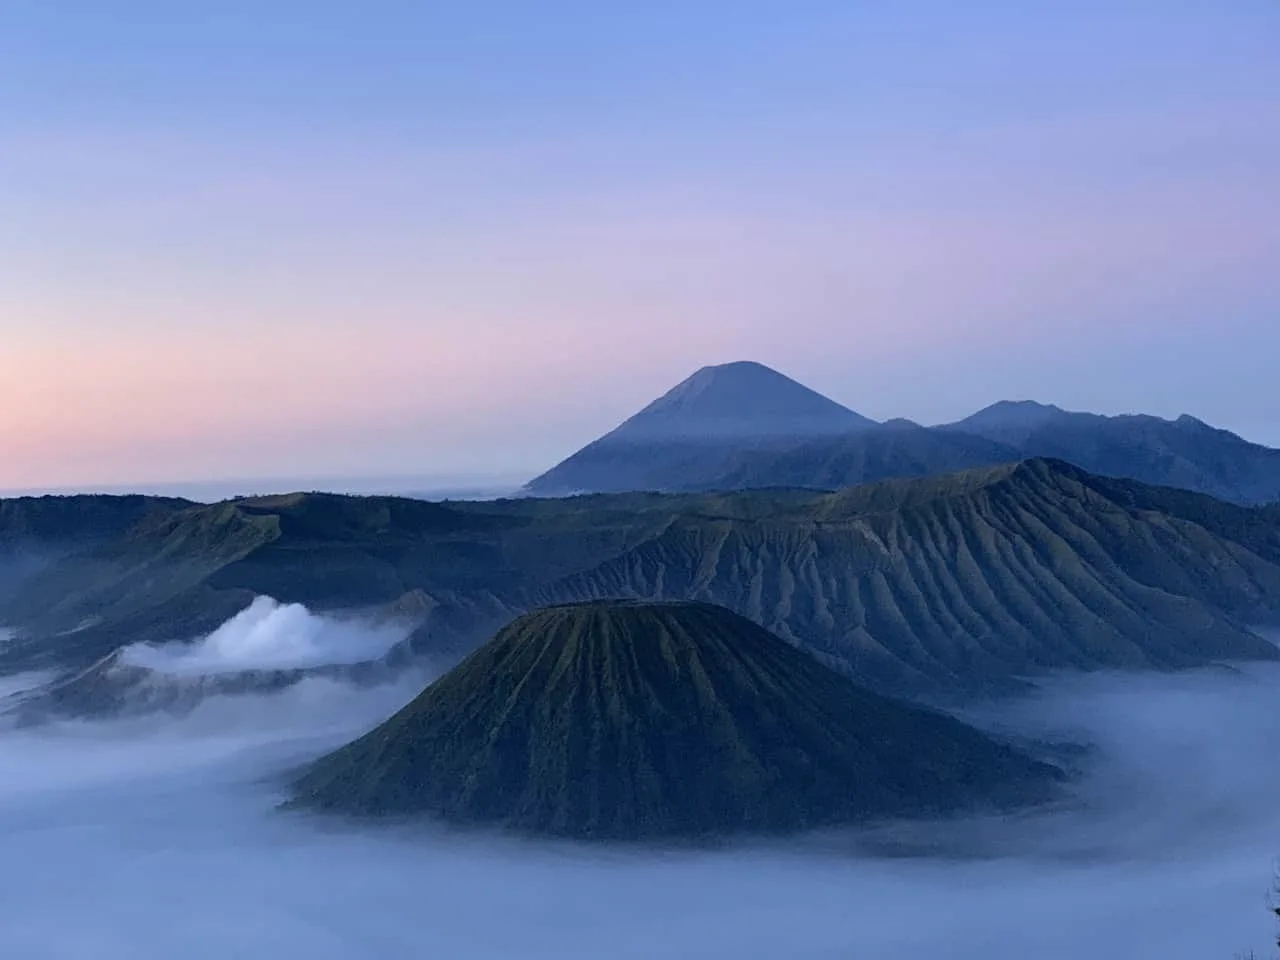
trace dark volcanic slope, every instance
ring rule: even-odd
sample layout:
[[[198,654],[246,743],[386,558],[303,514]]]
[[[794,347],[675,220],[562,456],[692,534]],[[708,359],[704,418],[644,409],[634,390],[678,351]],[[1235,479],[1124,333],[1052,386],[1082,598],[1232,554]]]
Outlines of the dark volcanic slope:
[[[173,498],[138,495],[53,495],[0,499],[0,545],[26,545],[80,543],[96,541],[119,535],[145,518],[192,506],[192,502]]]
[[[1022,458],[1014,447],[964,432],[930,429],[908,422],[898,422],[839,436],[815,438],[780,449],[752,449],[739,451],[724,463],[722,472],[708,484],[718,489],[733,490],[781,487],[834,490],[885,479],[942,475],[978,467],[1014,462]],[[707,485],[707,478],[695,476],[674,488],[694,491]]]
[[[1012,447],[1020,457],[1043,457],[1063,459],[1094,473],[1186,489],[1243,504],[1260,504],[1280,501],[1280,450],[1252,443],[1228,431],[1212,427],[1189,415],[1170,420],[1144,415],[1107,416],[1065,411],[1049,404],[999,403],[945,429],[977,436]]]
[[[528,491],[541,495],[638,490],[723,489],[719,481],[741,451],[760,447],[780,451],[803,439],[849,433],[875,426],[873,422],[768,367],[750,361],[704,367],[616,428],[529,483]]]
[[[73,495],[59,496],[48,495],[0,499],[0,602],[6,600],[24,580],[50,562],[73,551],[115,538],[145,519],[191,506],[191,502],[168,498],[144,496]]]
[[[1227,658],[1276,658],[1276,649],[1243,626],[1275,619],[1280,610],[1280,512],[1234,507],[1194,494],[1099,478],[1057,461],[1033,461],[934,478],[889,481],[813,498],[803,505],[752,521],[684,515],[656,536],[596,568],[551,584],[538,595],[541,602],[629,596],[645,599],[692,598],[722,604],[842,666],[871,685],[897,691],[970,687],[1057,668],[1140,667],[1179,668]]]
[[[1275,658],[1276,649],[1249,631],[1249,624],[1280,623],[1280,508],[1243,508],[1186,492],[1093,476],[1059,461],[1030,461],[938,477],[887,481],[829,494],[778,490],[680,496],[644,494],[438,505],[391,498],[296,495],[192,508],[140,525],[121,538],[64,559],[28,582],[12,602],[0,604],[0,622],[20,629],[18,640],[0,650],[0,669],[85,669],[125,643],[185,639],[213,629],[260,594],[321,609],[398,606],[420,624],[410,647],[451,663],[520,613],[547,604],[625,596],[648,600],[694,599],[725,605],[874,686],[901,692],[971,689],[1006,685],[1013,676],[1060,668],[1139,667],[1178,668],[1232,658]]]
[[[438,605],[456,602],[466,609],[487,610],[494,605],[488,590],[506,585],[509,578],[496,539],[509,520],[459,513],[437,504],[394,497],[351,497],[323,494],[294,494],[232,501],[157,516],[128,531],[124,536],[67,558],[25,582],[20,592],[0,607],[0,622],[20,626],[19,641],[0,651],[0,669],[13,662],[25,669],[59,666],[85,669],[125,643],[182,641],[210,631],[248,605],[259,593],[321,609],[386,605],[414,591],[431,590],[412,599],[429,618]],[[471,592],[457,598],[459,587]]]
[[[548,608],[522,617],[377,729],[316,763],[297,784],[295,805],[369,815],[428,813],[456,822],[496,824],[530,832],[589,838],[695,837],[737,831],[778,832],[885,816],[933,815],[985,804],[1001,805],[1046,797],[1056,772],[952,719],[864,691],[758,626],[722,608],[703,604],[633,604],[613,602]]]

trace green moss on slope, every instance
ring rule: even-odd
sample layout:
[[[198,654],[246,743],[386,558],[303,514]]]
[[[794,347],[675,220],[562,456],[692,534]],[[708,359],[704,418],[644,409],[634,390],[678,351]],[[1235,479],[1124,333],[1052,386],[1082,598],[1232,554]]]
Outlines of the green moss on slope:
[[[32,545],[45,547],[65,543],[92,543],[118,536],[145,519],[164,515],[194,505],[185,500],[139,495],[86,495],[31,496],[0,499],[0,547]]]
[[[689,495],[635,494],[437,505],[395,498],[298,494],[193,508],[142,524],[123,537],[57,562],[0,607],[0,622],[16,627],[54,661],[80,669],[135,639],[175,639],[203,632],[258,592],[320,608],[380,606],[415,591],[423,597],[424,622],[414,648],[450,654],[471,649],[522,611],[549,604],[623,596],[648,600],[703,600],[728,607],[872,685],[900,692],[965,690],[1006,685],[1014,675],[1064,668],[1133,667],[1179,668],[1230,658],[1275,658],[1277,649],[1249,631],[1249,624],[1280,621],[1280,510],[1239,507],[1182,491],[1096,477],[1058,461],[1027,461],[937,477],[887,481],[830,493],[779,490]],[[31,664],[27,646],[11,651]]]
[[[366,815],[424,813],[459,822],[495,824],[535,833],[594,838],[694,837],[737,831],[789,831],[878,817],[941,814],[982,804],[1001,805],[1046,797],[1057,771],[1023,756],[949,717],[908,706],[861,689],[746,619],[707,603],[636,604],[615,602],[553,607],[522,616],[379,728],[316,763],[297,783],[294,805]]]
[[[623,596],[645,599],[697,599],[722,604],[846,668],[862,681],[891,690],[956,689],[1006,682],[1011,676],[1063,668],[1133,667],[1180,668],[1230,658],[1274,658],[1277,650],[1245,627],[1280,614],[1280,526],[1273,511],[1230,506],[1198,495],[1097,478],[1061,462],[1031,461],[934,478],[889,481],[822,496],[756,521],[683,515],[661,534],[603,564],[543,588],[536,603]]]

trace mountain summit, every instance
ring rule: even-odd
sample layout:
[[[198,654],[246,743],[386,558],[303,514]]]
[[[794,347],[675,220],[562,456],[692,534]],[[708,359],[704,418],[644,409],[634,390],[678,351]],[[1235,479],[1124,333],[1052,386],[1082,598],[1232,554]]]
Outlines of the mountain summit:
[[[723,608],[709,604],[606,601],[550,607],[521,617],[379,728],[316,763],[297,783],[294,805],[362,815],[426,814],[457,822],[489,824],[534,833],[596,839],[695,838],[742,831],[776,833],[889,816],[932,816],[979,806],[1002,806],[1048,798],[1058,773],[950,717],[883,697],[859,687],[761,627]]]
[[[663,490],[702,486],[705,478],[721,473],[728,461],[745,447],[783,447],[814,438],[838,436],[875,427],[877,422],[862,416],[769,367],[749,360],[704,367],[615,428],[526,485],[528,492],[543,495],[647,489]]]
[[[525,492],[541,496],[638,491],[684,492],[771,488],[835,489],[896,477],[927,476],[1031,458],[1061,459],[1092,473],[1194,491],[1243,505],[1280,502],[1280,450],[1258,445],[1185,414],[1174,421],[1137,413],[1109,417],[1027,400],[1000,401],[956,422],[927,428],[901,419],[877,424],[758,362],[737,362],[703,368],[619,426],[529,483]]]
[[[618,440],[687,439],[697,440],[778,437],[806,437],[845,432],[876,425],[872,421],[765,365],[750,360],[703,367],[615,429],[606,437]]]
[[[1017,444],[1023,442],[1036,431],[1070,416],[1066,411],[1055,405],[1026,400],[1006,401],[995,403],[949,426],[961,432],[982,436],[994,441]]]

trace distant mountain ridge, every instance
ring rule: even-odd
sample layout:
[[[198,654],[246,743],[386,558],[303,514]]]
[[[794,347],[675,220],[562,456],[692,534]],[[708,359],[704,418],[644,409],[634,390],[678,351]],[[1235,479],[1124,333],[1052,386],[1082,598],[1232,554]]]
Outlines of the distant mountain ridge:
[[[1051,457],[1067,460],[1092,472],[1192,490],[1240,503],[1268,503],[1280,500],[1280,450],[1249,442],[1235,434],[1184,414],[1173,420],[1139,414],[1111,416],[1066,411],[1056,407],[1030,403],[1017,405],[1020,417],[1000,416],[999,404],[943,429],[956,430],[1012,446],[1020,457]]]
[[[704,368],[619,427],[528,483],[525,492],[540,495],[647,490],[678,492],[784,487],[831,490],[894,477],[925,476],[1036,457],[1061,459],[1098,474],[1184,488],[1242,504],[1280,502],[1280,451],[1253,443],[1185,414],[1173,421],[1145,415],[1101,416],[1028,401],[1001,401],[955,423],[926,428],[907,420],[871,421],[756,363]]]
[[[116,538],[147,518],[161,516],[193,506],[189,500],[138,495],[79,495],[22,496],[0,500],[0,602],[4,602],[19,584],[51,561],[80,549]]]
[[[877,426],[874,422],[761,364],[745,361],[704,367],[603,436],[527,485],[529,493],[555,495],[580,492],[620,492],[631,489],[672,489],[665,477],[710,478],[722,471],[724,462],[743,446],[771,448],[810,438],[842,435]]]
[[[1004,689],[1020,677],[1066,668],[1182,668],[1228,659],[1275,659],[1278,650],[1252,632],[1249,624],[1280,624],[1280,508],[1244,508],[1189,492],[1094,476],[1061,461],[1034,460],[923,478],[890,480],[834,492],[769,490],[679,495],[633,494],[439,504],[380,497],[290,495],[193,508],[142,523],[121,537],[65,558],[30,579],[0,613],[19,633],[0,653],[0,669],[83,671],[127,643],[181,641],[209,632],[263,594],[318,610],[398,610],[413,627],[408,652],[450,662],[521,613],[545,605],[626,597],[645,601],[696,600],[728,607],[875,689],[897,693]]]
[[[191,501],[175,498],[138,495],[71,494],[62,495],[22,496],[0,500],[0,547],[12,548],[26,544],[80,544],[119,535],[146,517],[160,515],[193,506]]]

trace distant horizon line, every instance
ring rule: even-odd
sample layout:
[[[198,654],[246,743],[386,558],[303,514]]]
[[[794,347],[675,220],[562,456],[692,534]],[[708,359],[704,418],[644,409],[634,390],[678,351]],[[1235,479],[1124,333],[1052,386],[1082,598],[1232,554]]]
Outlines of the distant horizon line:
[[[518,491],[528,480],[528,474],[490,473],[443,474],[305,475],[197,479],[162,481],[41,485],[18,487],[0,487],[0,498],[91,495],[121,496],[125,495],[168,496],[208,503],[241,497],[266,496],[302,492],[321,492],[353,495],[414,496],[430,495],[445,499],[462,499],[456,494],[469,494],[473,498],[497,497]]]
[[[209,503],[240,497],[264,496],[300,492],[319,492],[366,495],[427,497],[442,499],[488,499],[517,494],[533,479],[596,440],[610,433],[647,408],[642,408],[603,432],[543,466],[490,472],[466,471],[435,473],[402,472],[379,474],[288,474],[96,483],[92,482],[0,487],[0,499],[43,496],[104,495],[131,495],[169,496]],[[758,360],[741,359],[701,365],[651,402],[655,402],[705,371],[743,365],[760,367],[803,387],[879,427],[907,423],[927,430],[951,427],[999,406],[1034,406],[1066,415],[1093,416],[1107,419],[1150,418],[1173,424],[1186,417],[1217,430],[1224,430],[1253,445],[1277,449],[1263,440],[1252,440],[1236,429],[1221,427],[1186,411],[1173,418],[1134,410],[1106,414],[1024,397],[994,400],[961,417],[934,423],[926,423],[903,416],[876,420],[770,364]]]

